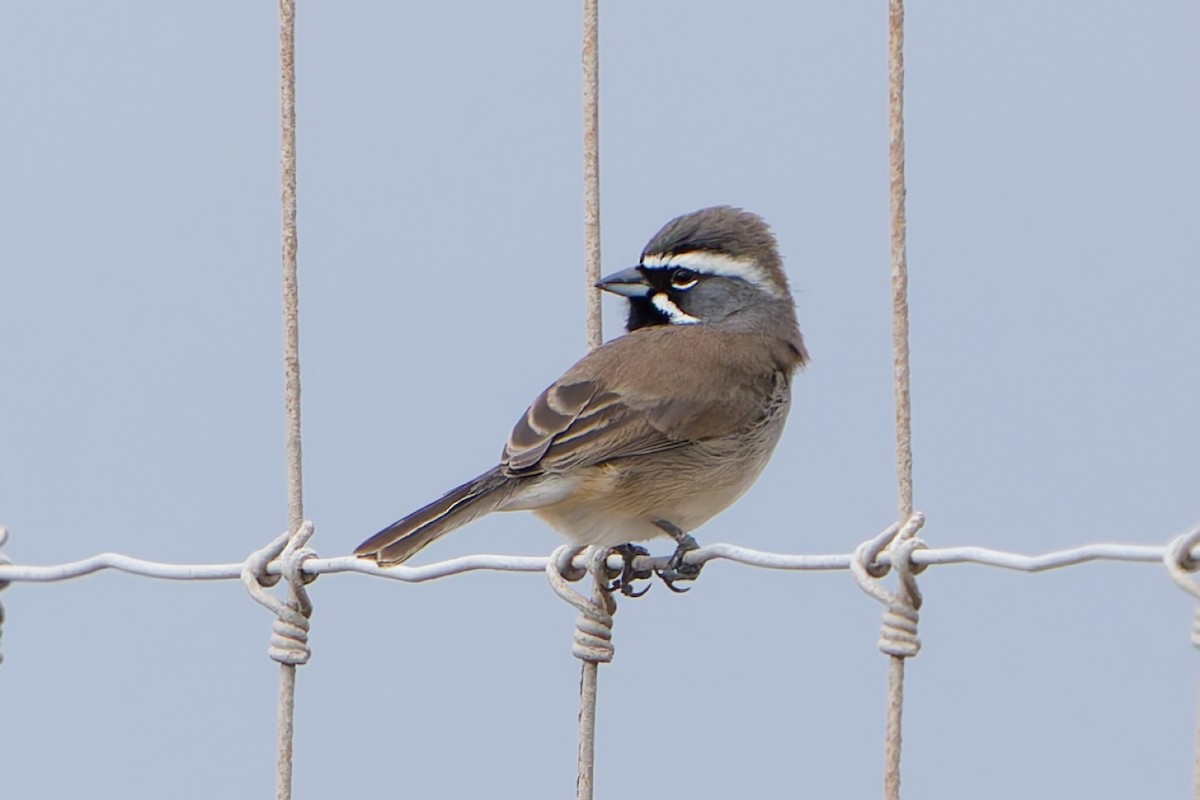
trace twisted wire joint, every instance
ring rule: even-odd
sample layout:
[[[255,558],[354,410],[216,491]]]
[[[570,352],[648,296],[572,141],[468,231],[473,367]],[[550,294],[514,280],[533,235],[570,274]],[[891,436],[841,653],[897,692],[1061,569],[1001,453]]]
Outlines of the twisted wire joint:
[[[1164,563],[1171,578],[1179,587],[1200,602],[1200,586],[1193,575],[1200,569],[1200,563],[1192,554],[1193,549],[1200,543],[1200,524],[1190,532],[1174,539],[1167,548],[1164,557]],[[1200,605],[1197,605],[1194,613],[1191,640],[1196,647],[1200,648]]]
[[[919,652],[921,645],[918,635],[919,611],[923,598],[914,577],[925,568],[913,562],[912,555],[915,550],[922,549],[926,545],[915,536],[924,524],[924,515],[915,511],[903,524],[895,523],[879,535],[859,545],[850,564],[851,571],[859,587],[869,595],[885,606],[879,643],[880,650],[885,654],[902,658],[913,657]],[[896,592],[889,590],[879,581],[894,567],[898,580]],[[879,557],[886,549],[890,564],[879,561]]]
[[[284,532],[265,547],[251,554],[242,565],[241,578],[250,597],[275,614],[270,647],[267,654],[278,663],[295,665],[307,663],[311,655],[308,645],[309,618],[312,612],[312,605],[305,586],[317,577],[303,573],[303,562],[318,555],[305,545],[314,533],[313,522],[307,521],[294,531]],[[287,581],[287,599],[281,599],[265,590],[278,583],[281,577]],[[278,557],[280,575],[268,575],[268,565]]]
[[[0,565],[11,565],[12,561],[1,551],[7,541],[8,533],[6,528],[0,526]],[[2,630],[5,617],[3,605],[0,603],[0,636],[2,636]],[[10,582],[5,580],[0,580],[0,590],[6,589]],[[0,664],[3,664],[3,655],[0,651]]]
[[[593,663],[610,663],[614,653],[612,638],[613,613],[616,609],[615,600],[606,592],[600,592],[603,605],[585,597],[570,587],[568,581],[577,581],[590,572],[599,582],[604,583],[608,550],[592,548],[588,558],[588,567],[586,571],[573,566],[573,559],[582,550],[576,546],[566,544],[556,549],[547,564],[546,572],[549,583],[557,595],[580,612],[576,625],[572,653],[576,658]]]

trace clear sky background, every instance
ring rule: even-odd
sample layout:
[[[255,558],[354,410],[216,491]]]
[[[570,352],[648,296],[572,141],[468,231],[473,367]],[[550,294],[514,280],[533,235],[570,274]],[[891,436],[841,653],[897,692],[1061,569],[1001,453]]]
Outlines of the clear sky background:
[[[1038,552],[1096,541],[1161,544],[1200,520],[1200,314],[1200,11],[1193,2],[913,2],[908,17],[908,144],[915,492],[928,543]],[[6,0],[0,17],[0,521],[12,530],[7,554],[19,564],[57,563],[108,550],[174,562],[237,562],[285,528],[278,234],[277,22],[275,4],[225,0],[179,3]],[[583,353],[579,4],[301,2],[298,19],[299,207],[306,506],[322,556],[343,555],[368,534],[494,463],[509,429],[531,398]],[[885,2],[616,2],[601,7],[603,254],[608,272],[633,264],[647,238],[672,215],[723,202],[761,212],[778,233],[813,361],[798,381],[789,428],[759,485],[696,536],[782,552],[847,552],[895,518],[888,267]],[[1183,797],[1190,787],[1198,657],[1188,642],[1191,604],[1156,565],[1090,565],[1033,576],[963,565],[926,571],[921,654],[909,664],[903,786],[914,799]],[[843,573],[783,574],[716,562],[687,596],[655,588],[617,613],[615,661],[600,672],[597,797],[873,797],[881,785],[886,659],[875,649],[881,610]],[[296,797],[563,798],[574,792],[578,663],[568,653],[574,614],[537,575],[473,574],[415,586],[351,575],[314,583],[313,660],[298,674]],[[270,619],[234,582],[186,585],[105,573],[63,584],[10,586],[0,671],[2,794],[14,800],[111,797],[260,798],[272,795],[277,666],[266,657]],[[547,554],[560,540],[528,515],[493,515],[435,544],[419,563],[475,552]],[[606,299],[607,335],[620,331],[620,303]]]

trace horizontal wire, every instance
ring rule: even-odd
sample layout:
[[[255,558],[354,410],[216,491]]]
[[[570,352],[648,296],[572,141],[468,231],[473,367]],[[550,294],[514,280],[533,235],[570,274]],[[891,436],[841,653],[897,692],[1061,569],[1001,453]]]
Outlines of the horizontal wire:
[[[1026,555],[973,546],[914,550],[911,561],[917,565],[975,564],[1033,573],[1096,561],[1161,563],[1168,547],[1106,543],[1098,543],[1036,555]],[[115,553],[102,553],[79,561],[43,566],[0,564],[0,582],[53,582],[76,578],[107,570],[168,580],[240,580],[243,564],[174,564],[149,561]],[[419,566],[404,565],[387,567],[353,556],[306,559],[302,571],[308,574],[358,573],[412,583],[417,583],[477,571],[520,572],[545,572],[548,556],[516,556],[477,554]],[[768,552],[719,542],[688,553],[684,561],[695,565],[722,559],[753,567],[785,570],[820,571],[848,569],[854,554],[805,555]],[[664,568],[670,557],[638,557],[634,564],[639,568]],[[280,564],[276,560],[267,566],[268,574],[280,574]],[[890,563],[890,554],[884,550],[877,558],[880,563]],[[587,560],[581,553],[573,562],[583,569]],[[610,567],[620,568],[620,556],[611,556]],[[1193,557],[1200,558],[1200,547],[1193,551]]]

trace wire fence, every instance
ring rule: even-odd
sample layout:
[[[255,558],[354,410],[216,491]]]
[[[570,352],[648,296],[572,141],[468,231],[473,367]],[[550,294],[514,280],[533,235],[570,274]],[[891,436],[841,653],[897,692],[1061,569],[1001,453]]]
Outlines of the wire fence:
[[[1114,562],[1162,565],[1165,561],[1179,563],[1180,556],[1174,552],[1179,538],[1163,546],[1101,543],[1031,555],[973,546],[915,549],[909,560],[919,569],[936,565],[973,564],[1035,574],[1093,562]],[[210,564],[178,564],[150,561],[115,553],[101,553],[85,559],[54,565],[16,565],[0,560],[0,582],[48,583],[73,579],[108,570],[134,575],[176,581],[213,581],[241,579],[245,562]],[[305,558],[300,571],[310,577],[332,574],[355,573],[409,583],[419,583],[479,571],[526,573],[543,573],[552,557],[477,554],[416,566],[405,564],[386,568],[353,556]],[[847,571],[859,558],[859,552],[831,554],[793,554],[764,551],[726,543],[713,543],[687,553],[684,561],[694,565],[723,560],[747,566],[789,571]],[[633,561],[637,569],[666,567],[669,557],[639,556]],[[281,560],[270,560],[261,571],[275,577],[285,573]],[[878,553],[874,562],[882,566],[892,566],[892,554],[886,550]],[[571,568],[586,569],[587,559],[581,553],[572,553]],[[621,569],[622,557],[612,553],[605,562],[609,570]],[[1185,566],[1189,559],[1200,560],[1200,548],[1183,554]]]
[[[288,716],[294,703],[294,669],[309,660],[308,620],[312,607],[304,587],[319,576],[354,573],[408,583],[421,583],[473,572],[546,573],[555,592],[580,611],[572,653],[592,670],[613,659],[612,616],[614,609],[606,593],[588,598],[572,590],[567,582],[622,569],[620,554],[584,552],[564,546],[550,556],[471,555],[418,566],[381,567],[353,556],[322,558],[306,546],[315,531],[312,522],[304,522],[294,531],[283,533],[239,563],[180,564],[151,561],[116,553],[102,553],[80,560],[55,565],[14,565],[0,552],[0,590],[13,583],[49,583],[71,580],[106,571],[173,581],[241,580],[252,597],[275,615],[268,654],[293,674],[291,680],[281,679],[279,761],[277,765],[277,797],[290,790],[292,724]],[[924,518],[917,512],[906,525],[893,524],[849,553],[805,554],[771,552],[725,543],[711,544],[687,553],[686,562],[699,565],[714,561],[727,561],[748,567],[788,571],[851,571],[862,588],[886,606],[879,646],[892,663],[916,655],[920,648],[915,616],[898,593],[883,588],[877,579],[893,568],[909,586],[909,597],[918,596],[912,576],[931,566],[976,565],[1035,574],[1099,561],[1164,566],[1171,579],[1197,600],[1191,641],[1200,648],[1200,585],[1194,575],[1200,567],[1200,527],[1161,546],[1100,543],[1036,554],[1025,554],[974,546],[929,548],[914,537]],[[578,796],[590,791],[594,760],[596,684],[581,683],[581,713]],[[633,563],[638,570],[666,567],[669,557],[638,556]],[[265,590],[283,578],[288,591],[283,600]],[[899,790],[898,773],[885,774],[885,790]],[[888,714],[891,723],[895,681],[889,681]],[[894,744],[885,746],[885,767],[892,767]],[[1200,770],[1196,771],[1194,794],[1200,798]],[[7,543],[8,532],[0,527],[0,549]],[[1200,759],[1200,721],[1198,717],[1197,750]]]
[[[582,661],[576,798],[591,800],[593,783],[598,666],[613,659],[612,629],[615,600],[605,588],[608,573],[622,568],[622,556],[563,545],[550,556],[473,555],[419,566],[403,565],[384,568],[353,556],[322,558],[307,546],[315,527],[303,514],[296,216],[295,0],[280,0],[282,270],[288,530],[238,563],[172,565],[109,552],[55,566],[14,565],[1,551],[9,534],[0,527],[0,590],[15,582],[45,583],[75,579],[106,570],[175,581],[241,580],[251,597],[275,615],[269,655],[280,664],[276,797],[288,800],[292,793],[292,749],[296,667],[309,661],[308,632],[312,606],[304,586],[320,575],[350,573],[417,583],[478,571],[545,573],[555,593],[580,611],[572,653]],[[918,538],[925,517],[913,507],[904,154],[904,0],[889,0],[888,52],[890,227],[898,520],[848,553],[798,554],[761,551],[732,544],[712,544],[687,553],[684,560],[696,566],[719,559],[755,568],[795,571],[849,570],[862,590],[885,606],[879,645],[889,661],[885,730],[883,797],[899,800],[904,663],[920,651],[918,628],[921,595],[916,578],[926,567],[971,564],[1034,573],[1099,561],[1161,565],[1175,584],[1198,600],[1191,641],[1200,648],[1200,527],[1159,546],[1101,543],[1031,555],[972,546],[931,548]],[[587,289],[586,343],[590,349],[601,344],[599,291],[593,287],[600,269],[598,0],[583,0],[583,57],[584,273]],[[637,556],[635,570],[666,568],[668,557]],[[1197,727],[1193,793],[1200,799],[1200,731]],[[590,575],[593,581],[586,597],[569,585]],[[282,581],[287,589],[281,597],[266,590]],[[892,588],[881,581],[892,570],[897,574]]]

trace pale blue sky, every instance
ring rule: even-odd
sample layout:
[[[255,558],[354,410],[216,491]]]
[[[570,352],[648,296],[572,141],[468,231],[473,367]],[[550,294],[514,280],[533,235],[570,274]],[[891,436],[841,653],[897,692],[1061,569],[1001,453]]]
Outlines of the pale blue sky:
[[[1193,2],[913,2],[908,15],[908,142],[915,488],[930,545],[981,545],[1030,553],[1101,540],[1160,545],[1198,521],[1200,247],[1200,13]],[[200,4],[8,0],[0,27],[0,520],[12,533],[6,553],[18,563],[56,563],[108,550],[177,562],[238,562],[285,527],[278,267],[277,19],[274,4],[212,0]],[[298,16],[300,252],[306,506],[322,556],[343,555],[369,533],[492,464],[525,404],[583,352],[578,4],[301,2]],[[707,205],[729,202],[762,213],[779,234],[813,363],[797,381],[793,418],[757,488],[695,535],[783,552],[847,552],[894,517],[887,226],[885,2],[718,3],[601,1],[603,251],[606,270],[627,267],[665,219]],[[921,653],[909,666],[904,785],[912,798],[1181,797],[1191,782],[1197,655],[1187,642],[1191,604],[1156,565],[1091,565],[1032,577],[965,565],[926,571]],[[844,573],[794,575],[715,563],[685,597],[657,588],[617,613],[615,661],[600,672],[597,797],[862,797],[879,795],[886,661],[875,648],[880,610]],[[536,575],[471,575],[417,586],[335,575],[314,583],[313,658],[298,676],[296,797],[567,797],[573,790],[578,663],[568,653],[573,614]],[[272,793],[277,668],[266,656],[270,619],[234,583],[178,584],[107,574],[50,586],[13,585],[5,593],[0,740],[5,798],[260,798]],[[474,552],[547,554],[560,540],[528,515],[494,515],[435,544],[421,562]],[[606,299],[608,336],[619,330],[619,303]]]

